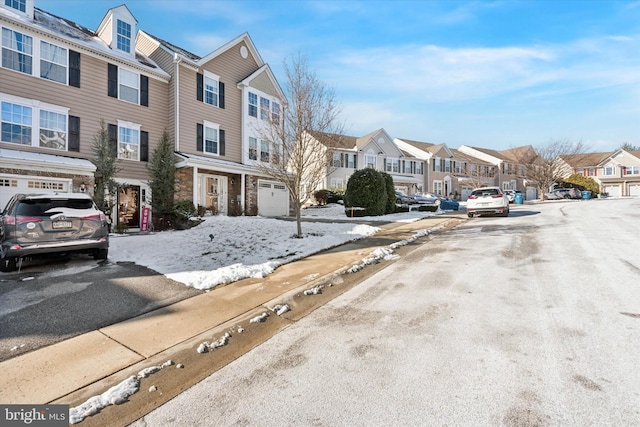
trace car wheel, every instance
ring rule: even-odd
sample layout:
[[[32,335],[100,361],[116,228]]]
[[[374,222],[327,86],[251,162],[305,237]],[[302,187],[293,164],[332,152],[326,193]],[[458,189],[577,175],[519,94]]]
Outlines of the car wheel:
[[[502,216],[504,217],[508,217],[509,213],[509,207],[508,205],[504,211],[503,210]]]
[[[18,259],[9,257],[10,258],[6,258],[0,259],[0,271],[4,272],[8,272],[15,271],[17,266],[17,260]]]
[[[468,213],[468,218],[473,218],[474,214],[472,213]]]
[[[93,256],[95,260],[106,260],[108,256],[108,249],[98,249],[94,254]]]

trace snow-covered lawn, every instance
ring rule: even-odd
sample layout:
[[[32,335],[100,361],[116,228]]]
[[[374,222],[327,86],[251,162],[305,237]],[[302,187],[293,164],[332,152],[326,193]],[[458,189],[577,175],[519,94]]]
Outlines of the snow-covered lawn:
[[[204,222],[188,230],[159,232],[146,234],[111,235],[109,258],[111,262],[134,262],[152,269],[172,279],[198,289],[205,290],[216,286],[250,277],[265,277],[280,265],[341,244],[375,234],[380,229],[363,222],[409,222],[438,214],[429,212],[410,212],[391,215],[348,219],[341,205],[329,205],[325,207],[308,208],[303,210],[303,215],[306,219],[339,220],[348,222],[303,222],[302,227],[304,238],[294,238],[297,222],[263,217],[235,217],[219,216],[205,217]]]

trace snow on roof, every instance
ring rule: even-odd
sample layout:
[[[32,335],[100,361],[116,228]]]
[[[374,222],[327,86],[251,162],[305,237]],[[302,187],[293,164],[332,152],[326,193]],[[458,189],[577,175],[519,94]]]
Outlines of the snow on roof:
[[[164,71],[151,59],[136,51],[135,60],[128,54],[111,49],[108,45],[97,36],[94,31],[76,23],[50,13],[38,8],[34,8],[34,19],[32,20],[26,16],[12,12],[4,8],[0,8],[0,14],[12,20],[51,36],[64,39],[70,43],[76,44],[101,55],[107,55],[127,63],[133,64],[145,68],[154,74],[169,78],[170,76]]]
[[[15,163],[30,163],[45,164],[53,166],[65,166],[89,172],[94,172],[96,168],[94,164],[88,160],[84,159],[64,156],[16,150],[6,149],[0,148],[0,159]]]

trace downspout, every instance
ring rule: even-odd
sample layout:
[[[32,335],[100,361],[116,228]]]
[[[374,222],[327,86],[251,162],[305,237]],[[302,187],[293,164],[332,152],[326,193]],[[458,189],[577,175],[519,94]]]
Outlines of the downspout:
[[[174,74],[175,78],[175,88],[174,92],[175,100],[174,98],[175,106],[175,111],[174,115],[175,125],[175,151],[180,152],[180,130],[179,132],[180,127],[179,122],[180,124],[179,93],[179,65],[182,60],[177,53],[174,53],[174,58],[175,70]]]

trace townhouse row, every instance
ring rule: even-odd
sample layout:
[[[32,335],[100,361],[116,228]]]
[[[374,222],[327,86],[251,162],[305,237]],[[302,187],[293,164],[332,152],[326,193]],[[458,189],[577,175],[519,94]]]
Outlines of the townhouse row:
[[[151,204],[148,163],[165,129],[174,142],[178,180],[177,200],[189,200],[215,214],[284,215],[289,214],[289,196],[284,186],[261,173],[256,166],[260,162],[268,162],[273,152],[272,144],[259,139],[260,123],[281,114],[284,95],[268,64],[264,62],[247,32],[202,57],[196,55],[144,31],[126,5],[109,9],[95,31],[35,7],[34,0],[3,0],[0,4],[0,26],[2,33],[2,62],[0,68],[1,133],[0,140],[0,205],[4,206],[12,194],[46,191],[75,192],[93,192],[95,167],[92,161],[95,140],[103,122],[108,132],[109,142],[117,152],[119,170],[115,180],[121,185],[112,217],[115,224],[134,229],[139,227],[142,208]]]
[[[46,191],[93,192],[94,182],[93,145],[103,122],[117,157],[119,171],[115,179],[120,185],[114,210],[110,212],[114,225],[136,230],[140,225],[142,208],[152,205],[147,165],[165,129],[174,143],[178,182],[176,200],[191,200],[212,214],[277,216],[291,213],[287,188],[260,172],[259,164],[272,160],[274,146],[261,138],[261,123],[281,117],[285,96],[269,65],[264,62],[247,32],[201,57],[142,30],[126,4],[108,10],[95,31],[37,8],[32,0],[5,0],[0,3],[0,28],[2,32],[2,57],[0,67],[1,132],[0,137],[0,207],[14,194]],[[474,187],[488,184],[522,191],[528,200],[538,197],[536,188],[526,181],[521,160],[532,152],[529,146],[500,151],[467,146],[456,148],[390,137],[383,128],[361,137],[343,136],[326,173],[325,188],[344,188],[352,171],[370,166],[390,173],[397,189],[408,193],[429,192],[464,200]],[[619,151],[589,158],[566,158],[567,168],[598,179],[604,191],[612,195],[640,195],[639,153]],[[324,143],[324,136],[315,134],[319,145]]]
[[[349,178],[355,170],[370,167],[389,173],[393,178],[395,189],[409,195],[425,192],[464,201],[474,188],[482,186],[498,186],[504,190],[521,190],[526,200],[539,199],[538,189],[534,183],[526,179],[526,161],[536,154],[530,145],[500,151],[464,145],[455,150],[444,144],[434,144],[398,138],[392,139],[383,128],[361,137],[314,134],[317,144],[330,148],[333,152],[333,161],[321,186],[330,189],[344,189]],[[600,191],[611,196],[640,196],[640,152],[620,149],[612,152],[580,154],[558,157],[564,178],[577,173],[594,179],[600,186]],[[331,145],[334,141],[341,141],[338,147]]]

